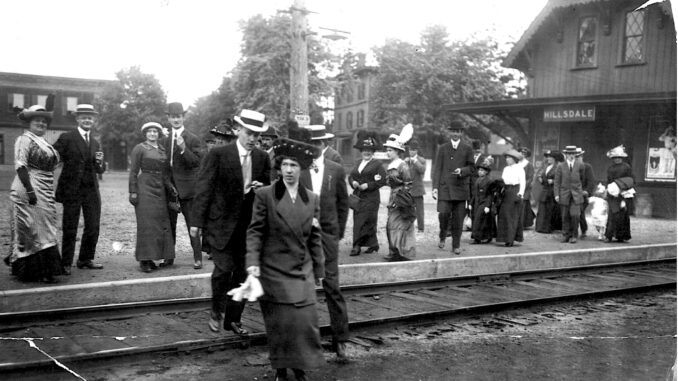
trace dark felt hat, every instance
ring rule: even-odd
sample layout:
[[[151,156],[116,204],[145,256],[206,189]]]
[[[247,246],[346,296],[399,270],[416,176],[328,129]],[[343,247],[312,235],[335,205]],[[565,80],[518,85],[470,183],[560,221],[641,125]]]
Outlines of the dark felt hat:
[[[233,130],[233,123],[230,119],[226,119],[221,121],[215,126],[209,132],[215,136],[219,136],[230,137],[237,136]]]
[[[168,115],[183,115],[187,112],[183,109],[183,107],[182,103],[178,102],[172,102],[167,105],[167,109],[165,113]]]
[[[447,127],[447,130],[460,130],[464,131],[468,129],[468,127],[462,123],[463,122],[456,120],[454,120],[450,122]]]
[[[492,170],[492,168],[494,165],[494,159],[491,155],[487,155],[483,157],[477,165],[478,168],[482,168],[488,171],[488,172]]]
[[[356,144],[352,147],[359,150],[370,150],[377,151],[381,146],[378,139],[377,135],[370,131],[366,131],[362,130],[357,133],[356,139]]]
[[[281,157],[289,157],[295,159],[299,164],[302,169],[307,169],[312,163],[314,158],[318,157],[320,154],[320,149],[317,147],[301,141],[285,138],[279,138],[274,141],[272,146],[276,160]]]

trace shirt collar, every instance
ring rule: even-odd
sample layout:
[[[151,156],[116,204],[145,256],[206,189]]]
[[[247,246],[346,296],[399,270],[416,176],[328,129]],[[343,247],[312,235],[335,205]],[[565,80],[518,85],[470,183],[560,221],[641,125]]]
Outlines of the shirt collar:
[[[243,147],[239,141],[240,140],[236,140],[236,146],[238,150],[240,158],[241,156],[247,155],[251,152],[244,147]]]
[[[79,126],[77,127],[79,132],[81,136],[83,136],[87,133],[89,133],[92,131],[90,130],[85,130],[83,129]]]
[[[319,167],[323,167],[324,165],[324,158],[321,154],[321,156],[315,159],[313,159],[313,164],[314,164]]]
[[[460,144],[461,140],[457,140],[455,143],[455,141],[451,139],[452,140],[450,140],[453,147],[455,148]]]
[[[174,135],[175,133],[179,135],[182,135],[185,129],[184,126],[179,127],[181,128],[175,129],[173,128],[171,133]]]

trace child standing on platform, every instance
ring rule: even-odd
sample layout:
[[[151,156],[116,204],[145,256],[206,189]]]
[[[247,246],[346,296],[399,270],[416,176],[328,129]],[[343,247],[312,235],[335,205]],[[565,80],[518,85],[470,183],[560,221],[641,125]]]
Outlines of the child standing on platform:
[[[479,164],[476,165],[478,177],[472,188],[471,209],[473,217],[471,238],[473,239],[473,244],[488,243],[496,236],[496,225],[495,221],[496,211],[494,207],[495,185],[495,181],[491,180],[488,175],[494,163],[493,157],[488,155],[480,160]]]

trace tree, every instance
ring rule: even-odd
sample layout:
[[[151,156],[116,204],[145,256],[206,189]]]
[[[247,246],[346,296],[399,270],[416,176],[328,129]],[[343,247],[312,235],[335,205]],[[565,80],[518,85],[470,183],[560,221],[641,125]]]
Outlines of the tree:
[[[235,114],[242,108],[253,109],[264,113],[271,124],[281,125],[287,122],[290,107],[289,102],[290,30],[292,20],[288,14],[281,14],[268,18],[258,15],[240,23],[243,36],[241,47],[241,57],[237,65],[225,78],[217,91],[198,100],[186,122],[202,130],[224,118]],[[322,96],[331,94],[331,89],[327,82],[319,76],[323,63],[329,61],[330,56],[327,49],[315,35],[309,33],[307,37],[309,70],[309,107],[311,119],[315,121],[322,120],[322,109],[317,104]]]
[[[405,122],[411,122],[425,131],[436,134],[440,132],[453,116],[445,111],[445,105],[453,103],[486,101],[504,99],[510,96],[507,84],[514,78],[500,67],[501,58],[504,54],[494,40],[489,37],[473,37],[465,41],[449,41],[449,35],[443,26],[432,26],[423,31],[419,45],[390,39],[383,47],[374,49],[379,65],[375,91],[373,122],[387,131],[399,129]],[[477,122],[470,121],[479,130],[489,133],[488,128]]]
[[[101,137],[101,142],[108,154],[107,155],[114,169],[127,169],[127,150],[143,140],[139,128],[146,122],[152,120],[160,122],[163,118],[166,101],[166,95],[159,82],[153,75],[141,72],[139,66],[116,72],[117,81],[106,86],[97,101],[97,107],[100,111],[99,126]]]

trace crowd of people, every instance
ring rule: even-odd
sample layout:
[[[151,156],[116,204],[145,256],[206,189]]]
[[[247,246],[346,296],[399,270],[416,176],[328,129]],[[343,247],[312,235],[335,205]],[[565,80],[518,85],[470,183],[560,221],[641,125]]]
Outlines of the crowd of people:
[[[349,337],[346,303],[339,288],[339,241],[343,239],[350,207],[353,211],[352,256],[380,251],[377,233],[381,186],[390,186],[385,226],[388,245],[385,261],[406,261],[416,258],[416,231],[424,232],[423,181],[427,161],[419,155],[412,125],[408,124],[381,144],[377,134],[361,130],[354,146],[361,158],[347,175],[340,156],[327,142],[334,137],[322,124],[301,128],[291,122],[285,138],[266,124],[265,114],[247,109],[211,129],[206,137],[199,137],[183,127],[185,111],[180,103],[169,103],[166,110],[170,129],[153,120],[139,127],[144,141],[136,145],[130,154],[129,201],[135,208],[137,227],[135,258],[143,273],[174,265],[177,215],[185,216],[196,270],[202,269],[203,251],[215,262],[211,277],[212,305],[208,326],[212,331],[229,330],[239,335],[249,334],[240,322],[245,302],[228,297],[229,290],[235,290],[250,277],[259,279],[264,294],[259,298],[269,342],[270,358],[278,379],[285,379],[290,368],[298,379],[305,379],[305,369],[316,366],[322,360],[314,286],[323,286],[331,322],[333,347],[339,361],[346,361],[345,344]],[[622,145],[607,152],[612,161],[605,184],[597,184],[590,165],[583,161],[583,149],[573,146],[543,153],[546,162],[535,175],[528,148],[510,149],[503,154],[506,164],[500,176],[491,174],[495,167],[494,157],[483,153],[482,142],[464,143],[465,125],[456,121],[446,126],[448,140],[438,148],[432,169],[432,195],[437,203],[440,249],[444,249],[447,237],[452,236],[451,252],[459,256],[464,218],[471,218],[472,244],[484,244],[495,240],[509,247],[523,240],[523,229],[534,225],[537,233],[563,232],[563,242],[574,243],[588,231],[584,212],[589,202],[596,215],[592,218],[600,239],[624,241],[631,239],[629,215],[633,213],[634,179]],[[12,214],[12,250],[5,260],[18,280],[57,283],[56,275],[71,275],[80,211],[85,222],[76,267],[80,269],[102,269],[94,260],[99,232],[101,205],[97,175],[106,170],[100,145],[90,134],[99,116],[92,105],[78,105],[74,114],[78,128],[60,135],[53,146],[43,138],[53,116],[51,98],[45,107],[32,106],[17,115],[28,127],[15,143],[16,176],[11,188]],[[63,204],[62,251],[58,249],[56,202]],[[541,186],[536,221],[531,204],[533,180]],[[53,185],[55,170],[60,163],[63,167],[56,192]],[[375,152],[385,148],[387,163],[375,158]]]

